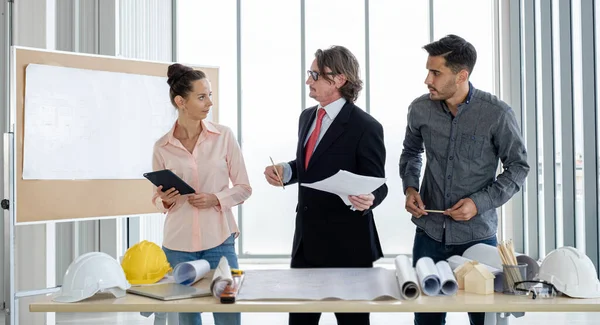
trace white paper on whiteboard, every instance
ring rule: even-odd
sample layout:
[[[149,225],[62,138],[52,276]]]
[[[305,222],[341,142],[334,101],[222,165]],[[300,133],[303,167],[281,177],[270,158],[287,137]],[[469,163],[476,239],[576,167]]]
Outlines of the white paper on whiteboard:
[[[169,100],[166,77],[162,77],[61,67],[47,65],[29,64],[26,69],[26,86],[25,91],[23,179],[141,179],[144,172],[152,171],[152,152],[154,143],[172,127],[177,115]]]

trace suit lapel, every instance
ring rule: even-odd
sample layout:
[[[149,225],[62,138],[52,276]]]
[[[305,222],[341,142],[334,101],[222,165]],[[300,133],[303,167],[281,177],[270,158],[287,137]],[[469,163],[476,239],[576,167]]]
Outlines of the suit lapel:
[[[308,170],[318,159],[335,141],[345,130],[345,126],[349,119],[351,113],[354,108],[354,104],[347,102],[342,108],[340,112],[333,121],[329,128],[327,130],[320,142],[318,143],[309,163]]]

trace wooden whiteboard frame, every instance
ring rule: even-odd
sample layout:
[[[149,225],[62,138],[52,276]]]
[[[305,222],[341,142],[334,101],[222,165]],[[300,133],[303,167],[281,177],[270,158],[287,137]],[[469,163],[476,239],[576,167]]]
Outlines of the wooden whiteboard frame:
[[[26,67],[30,64],[39,64],[93,70],[166,77],[168,67],[171,63],[156,62],[118,58],[114,57],[35,49],[20,47],[13,47],[13,52],[11,89],[13,98],[10,117],[10,130],[15,133],[16,168],[15,179],[16,187],[15,191],[16,207],[16,223],[25,223],[62,220],[157,213],[157,209],[151,202],[153,191],[153,185],[145,179],[129,180],[23,180],[24,106]],[[213,120],[217,121],[218,113],[218,96],[219,72],[217,67],[196,67],[204,71],[211,82],[213,97]],[[172,106],[164,109],[174,109]]]

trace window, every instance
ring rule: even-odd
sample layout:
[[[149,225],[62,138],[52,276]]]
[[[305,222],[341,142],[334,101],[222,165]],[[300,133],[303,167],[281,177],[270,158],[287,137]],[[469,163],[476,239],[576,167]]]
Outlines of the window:
[[[229,126],[234,132],[238,129],[237,100],[241,95],[240,138],[253,192],[252,197],[242,205],[239,223],[242,233],[238,242],[241,256],[290,256],[297,199],[297,184],[283,189],[270,186],[264,179],[264,167],[270,164],[270,156],[276,163],[295,159],[299,115],[303,109],[318,104],[312,99],[302,97],[307,70],[314,58],[314,51],[336,45],[345,46],[356,56],[361,67],[360,73],[365,86],[370,83],[370,102],[368,107],[364,88],[355,104],[371,113],[384,127],[387,154],[386,169],[389,191],[388,197],[374,212],[384,252],[389,255],[412,252],[414,227],[404,207],[404,199],[398,166],[406,124],[407,107],[413,99],[428,91],[423,83],[426,73],[426,52],[421,48],[429,42],[429,9],[427,1],[369,1],[369,26],[365,26],[365,0],[305,0],[305,48],[302,54],[301,1],[258,0],[241,2],[240,23],[236,18],[236,5],[234,1],[217,2],[205,0],[179,0],[177,8],[178,62],[191,64],[220,66],[219,123]],[[459,6],[453,1],[436,1],[436,37],[453,32],[465,37],[477,47],[479,57],[473,81],[477,87],[493,92],[492,4],[475,1],[461,1]],[[366,74],[366,30],[369,30],[369,81]],[[237,86],[237,51],[240,55],[241,90]],[[237,23],[241,24],[240,49],[237,48]],[[471,6],[470,15],[461,13],[465,5]],[[460,15],[465,16],[464,24],[456,24]],[[265,12],[278,12],[266,17]],[[482,28],[472,29],[473,23]]]
[[[563,199],[562,182],[563,178],[562,167],[562,134],[561,111],[561,71],[560,66],[561,62],[560,49],[560,25],[559,14],[560,10],[558,1],[552,1],[552,8],[553,60],[554,70],[553,76],[554,88],[554,107],[555,125],[554,123],[555,137],[556,169],[555,168],[556,185],[555,193],[556,199],[556,217],[555,221],[556,225],[556,247],[561,247],[564,245],[563,218]]]
[[[597,99],[600,94],[600,6],[594,6],[594,16],[595,24],[594,28],[595,36],[595,45],[596,49],[595,53],[596,67],[596,108],[595,106],[596,114],[596,125],[600,127],[600,100]],[[596,140],[598,145],[597,150],[597,163],[598,169],[596,173],[597,174],[596,178],[599,185],[600,185],[600,141]],[[600,203],[600,191],[598,191],[598,197],[597,199]],[[595,265],[597,269],[600,269],[599,265]],[[592,157],[588,157],[588,159],[595,159]],[[598,221],[600,224],[600,217]],[[597,248],[600,250],[600,247]],[[598,133],[596,136],[598,137]]]
[[[177,62],[194,66],[219,66],[219,111],[218,122],[229,127],[237,136],[237,56],[236,1],[185,0],[178,0],[177,5]]]
[[[295,159],[298,127],[298,119],[302,109],[301,93],[305,74],[301,69],[300,8],[299,2],[274,0],[254,0],[250,3],[242,1],[241,36],[242,108],[242,136],[244,156],[253,192],[252,197],[243,204],[241,223],[242,234],[241,253],[251,255],[289,255],[291,251],[295,219],[295,208],[297,200],[297,185],[290,186],[285,189],[274,187],[267,183],[263,174],[265,167],[270,164],[270,156],[276,163],[289,161]],[[265,19],[264,12],[278,12]]]
[[[402,151],[406,125],[407,110],[409,105],[414,99],[427,91],[424,81],[427,73],[425,69],[427,54],[422,47],[430,41],[427,27],[428,13],[428,6],[426,1],[372,1],[369,8],[370,18],[370,54],[371,98],[370,113],[383,125],[386,148],[386,174],[389,192],[387,197],[374,212],[378,231],[383,250],[386,255],[412,254],[412,250],[415,227],[411,221],[411,215],[404,209],[405,200],[402,184],[399,174],[399,159]]]
[[[475,48],[477,52],[477,61],[470,80],[476,88],[495,94],[494,83],[495,68],[494,63],[494,36],[493,1],[469,0],[434,0],[434,36],[435,40],[443,37],[449,34],[455,34],[469,41]]]
[[[583,89],[582,85],[583,79],[582,44],[581,3],[581,1],[571,1],[572,8],[572,57],[573,79],[573,118],[574,126],[573,131],[574,135],[575,169],[575,246],[579,249],[585,252],[585,232],[584,199],[585,195],[583,177],[584,173],[583,166],[584,157],[583,152]]]
[[[361,79],[365,82],[365,29],[364,0],[305,0],[306,5],[305,12],[306,18],[305,22],[306,30],[305,36],[306,42],[306,64],[309,68],[314,59],[314,54],[317,49],[326,49],[334,45],[340,45],[349,49],[355,56],[359,62]],[[364,87],[356,103],[356,105],[366,111],[366,105],[364,91]],[[314,100],[308,97],[308,91],[306,99],[307,106],[313,106],[317,104]]]
[[[538,178],[538,200],[537,204],[539,219],[538,217],[539,233],[539,248],[539,256],[544,258],[545,254],[546,238],[545,234],[546,227],[544,190],[553,191],[553,187],[549,185],[548,189],[544,189],[544,175],[552,170],[553,166],[549,166],[549,170],[545,170],[544,159],[544,141],[549,140],[544,138],[544,126],[543,124],[545,111],[542,106],[544,97],[549,95],[544,93],[544,89],[542,85],[542,81],[545,76],[551,77],[551,71],[544,71],[542,65],[542,17],[540,0],[536,0],[535,5],[535,33],[536,79],[537,87],[536,91],[537,119],[537,149],[539,162],[537,168],[531,168],[530,172],[537,172]]]

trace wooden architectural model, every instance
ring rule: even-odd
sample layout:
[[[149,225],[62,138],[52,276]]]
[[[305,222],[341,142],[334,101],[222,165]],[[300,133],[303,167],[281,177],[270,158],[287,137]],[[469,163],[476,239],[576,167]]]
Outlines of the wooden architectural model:
[[[454,270],[454,274],[458,284],[458,289],[463,291],[464,287],[464,279],[465,275],[473,269],[474,265],[476,265],[479,263],[476,261],[468,261],[458,267]]]
[[[494,294],[494,280],[495,276],[483,265],[479,264],[475,264],[472,268],[464,277],[464,288],[465,292],[480,294]]]

